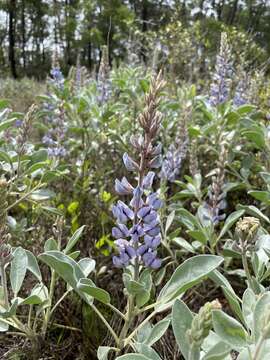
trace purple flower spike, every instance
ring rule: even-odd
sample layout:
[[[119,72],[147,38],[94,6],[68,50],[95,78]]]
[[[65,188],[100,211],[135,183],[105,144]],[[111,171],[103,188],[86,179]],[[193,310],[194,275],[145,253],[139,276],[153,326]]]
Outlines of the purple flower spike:
[[[119,200],[112,208],[113,215],[116,219],[117,224],[112,230],[113,237],[117,239],[115,242],[116,248],[118,253],[113,258],[113,262],[116,267],[125,267],[132,264],[135,268],[134,274],[140,274],[140,270],[139,266],[143,265],[156,269],[161,265],[161,261],[157,257],[157,248],[161,241],[160,236],[159,217],[157,211],[162,205],[162,201],[158,197],[156,193],[149,194],[149,190],[152,188],[155,174],[150,168],[158,168],[161,164],[161,144],[155,146],[154,141],[160,129],[162,115],[158,110],[160,90],[164,87],[165,83],[161,78],[161,74],[159,74],[156,80],[152,80],[149,93],[146,97],[146,107],[138,118],[138,123],[143,130],[142,134],[137,133],[131,137],[130,141],[133,148],[137,154],[135,160],[128,155],[128,153],[124,153],[123,158],[124,165],[128,171],[135,172],[135,178],[137,182],[137,186],[133,187],[125,177],[115,180],[115,189],[118,194],[123,195],[131,195],[131,199],[128,206],[123,202]]]
[[[139,168],[138,164],[130,157],[129,156],[127,153],[124,153],[123,157],[123,161],[125,166],[128,171],[137,171]]]

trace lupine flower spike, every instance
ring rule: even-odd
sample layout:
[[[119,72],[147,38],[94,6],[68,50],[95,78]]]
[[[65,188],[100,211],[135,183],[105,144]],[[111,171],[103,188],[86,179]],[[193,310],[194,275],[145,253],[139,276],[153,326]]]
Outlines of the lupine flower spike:
[[[216,60],[215,71],[213,75],[212,82],[210,86],[210,105],[215,106],[222,104],[228,100],[230,91],[231,83],[232,67],[231,56],[231,52],[226,33],[222,33],[221,36],[220,50]]]
[[[113,264],[118,267],[124,267],[130,264],[139,264],[156,269],[161,266],[161,261],[157,256],[157,248],[161,241],[158,211],[162,206],[162,202],[158,197],[157,192],[151,192],[151,190],[155,174],[152,170],[158,168],[161,164],[161,146],[153,144],[159,130],[161,121],[161,115],[157,109],[160,100],[159,93],[165,85],[159,73],[156,79],[151,81],[150,89],[145,99],[146,107],[138,119],[138,121],[143,131],[143,135],[134,135],[131,139],[131,144],[137,155],[137,160],[135,160],[126,153],[123,156],[123,161],[127,170],[134,173],[138,183],[133,187],[125,177],[120,180],[116,179],[115,184],[116,192],[120,195],[128,195],[132,196],[130,203],[126,204],[120,200],[113,206],[112,210],[113,214],[117,221],[116,225],[112,230],[112,234],[116,239],[115,243],[119,253],[113,257]]]
[[[102,55],[100,64],[99,68],[97,85],[98,89],[99,97],[98,95],[98,100],[100,104],[104,104],[109,98],[111,93],[111,84],[109,76],[110,75],[109,56],[108,51],[108,47],[103,45],[102,50]]]
[[[52,65],[52,67],[50,73],[51,76],[50,83],[54,86],[60,90],[63,90],[64,84],[64,77],[61,71],[58,58],[58,54],[56,50],[55,50],[53,54]]]
[[[200,174],[200,172],[198,160],[198,156],[197,152],[198,142],[196,138],[193,138],[191,142],[189,148],[189,168],[190,174],[194,177],[198,174]]]
[[[177,177],[180,173],[182,164],[187,154],[189,139],[187,128],[187,119],[190,113],[190,109],[186,108],[181,119],[179,131],[179,137],[177,137],[175,144],[171,144],[163,161],[161,170],[160,175],[161,178],[171,182],[175,181]]]
[[[226,192],[223,191],[225,178],[225,167],[227,155],[227,151],[226,146],[222,145],[219,159],[217,165],[216,175],[212,177],[212,183],[208,193],[208,202],[205,203],[204,206],[207,211],[207,215],[206,216],[212,223],[215,227],[220,221],[224,220],[226,215],[221,213],[226,207]]]
[[[237,79],[238,78],[237,84],[234,95],[233,102],[234,106],[238,107],[244,105],[248,103],[248,95],[249,79],[248,75],[241,67],[240,69],[239,67]]]

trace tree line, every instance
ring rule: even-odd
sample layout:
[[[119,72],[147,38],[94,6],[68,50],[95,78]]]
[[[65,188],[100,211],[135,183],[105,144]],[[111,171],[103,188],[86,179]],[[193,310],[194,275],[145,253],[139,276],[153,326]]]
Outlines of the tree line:
[[[132,47],[141,61],[146,62],[151,58],[148,45],[149,40],[153,34],[160,34],[168,25],[180,20],[184,28],[191,27],[194,22],[203,21],[206,27],[214,23],[223,24],[227,26],[234,26],[254,36],[255,41],[269,53],[270,27],[270,5],[268,1],[256,0],[156,0],[1,0],[0,5],[0,75],[9,74],[15,78],[26,76],[33,76],[39,79],[44,78],[50,69],[54,50],[58,51],[61,64],[65,72],[80,59],[81,64],[85,66],[90,70],[94,70],[100,61],[101,57],[101,49],[103,45],[108,45],[110,63],[122,61],[127,58]]]

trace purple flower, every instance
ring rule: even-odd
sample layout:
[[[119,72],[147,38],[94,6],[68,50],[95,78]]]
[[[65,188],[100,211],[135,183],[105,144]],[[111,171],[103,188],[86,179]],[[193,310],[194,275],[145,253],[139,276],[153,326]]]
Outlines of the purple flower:
[[[143,187],[144,189],[148,189],[152,188],[154,177],[155,177],[155,173],[151,171],[143,178],[142,188]]]
[[[121,239],[119,239],[115,241],[119,255],[113,257],[113,262],[116,267],[124,267],[128,266],[131,260],[132,259],[136,256],[136,252],[135,250],[130,244],[127,240]]]
[[[133,220],[134,218],[134,213],[126,204],[119,200],[117,203],[117,205],[113,206],[112,210],[113,214],[117,219],[119,223],[125,223],[129,220]]]
[[[160,155],[158,155],[152,159],[149,164],[150,168],[157,168],[161,167],[162,163],[162,156]]]
[[[130,204],[133,208],[138,209],[143,205],[142,194],[143,194],[143,190],[138,186],[134,189],[133,193],[133,197],[130,203]]]
[[[133,241],[134,242],[138,242],[139,238],[143,236],[144,235],[144,231],[143,227],[139,224],[134,224],[136,225],[133,225],[130,231],[130,235]]]
[[[127,195],[132,193],[134,189],[132,186],[124,176],[120,182],[117,178],[115,181],[115,189],[118,194],[123,195]]]
[[[115,237],[117,239],[122,238],[126,238],[130,235],[129,232],[128,227],[127,229],[126,225],[122,224],[118,224],[118,227],[113,227],[112,232],[113,237]]]
[[[154,269],[156,269],[160,267],[161,265],[161,260],[157,258],[157,252],[155,251],[149,250],[149,251],[145,253],[142,257],[143,261],[145,265],[145,266],[150,267]]]
[[[146,203],[147,204],[151,206],[154,210],[158,210],[159,209],[163,206],[163,201],[158,198],[157,193],[151,193],[151,194],[147,196]]]
[[[125,166],[128,171],[134,171],[138,170],[139,167],[137,163],[130,157],[129,156],[127,153],[124,153],[123,157],[123,161]]]

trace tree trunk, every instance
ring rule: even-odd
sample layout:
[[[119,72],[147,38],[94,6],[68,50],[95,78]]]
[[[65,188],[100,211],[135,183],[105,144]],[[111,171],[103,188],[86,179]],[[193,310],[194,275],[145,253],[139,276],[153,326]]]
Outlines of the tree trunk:
[[[25,46],[26,42],[25,35],[25,0],[22,0],[21,18],[22,34],[22,51],[23,65],[24,70],[26,66],[26,61]]]
[[[148,2],[147,0],[143,0],[142,7],[141,17],[142,21],[142,32],[144,33],[147,31],[148,27],[147,23],[148,19]],[[145,40],[143,38],[142,45],[142,50],[141,48],[142,57],[145,64],[147,60],[146,53],[145,45],[144,44]]]
[[[16,66],[15,57],[15,25],[16,5],[16,0],[10,0],[9,5],[9,58],[11,74],[12,74],[13,78],[17,78]]]

